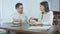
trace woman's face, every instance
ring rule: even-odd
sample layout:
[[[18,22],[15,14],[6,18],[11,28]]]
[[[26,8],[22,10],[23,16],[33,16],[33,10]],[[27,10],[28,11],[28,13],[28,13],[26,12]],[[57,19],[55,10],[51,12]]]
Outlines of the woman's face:
[[[40,10],[43,11],[45,10],[45,7],[42,5],[40,5]]]

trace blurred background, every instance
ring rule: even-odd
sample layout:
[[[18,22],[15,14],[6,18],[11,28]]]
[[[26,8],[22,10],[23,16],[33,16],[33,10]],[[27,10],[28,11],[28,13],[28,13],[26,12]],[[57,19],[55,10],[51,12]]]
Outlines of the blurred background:
[[[41,13],[40,8],[40,2],[43,1],[48,1],[49,5],[49,9],[52,11],[60,11],[59,6],[59,2],[60,0],[0,0],[0,22],[6,22],[13,17],[10,16],[16,12],[15,5],[17,3],[23,3],[24,9],[24,11],[28,17],[28,18],[31,17],[38,18],[38,15]]]
[[[53,11],[54,15],[55,22],[53,19],[53,23],[56,25],[57,24],[59,26],[55,26],[54,32],[55,30],[58,31],[60,32],[60,4],[60,0],[0,0],[0,24],[6,22],[8,22],[12,17],[11,16],[16,12],[15,5],[17,3],[22,3],[24,7],[24,12],[27,16],[29,19],[30,17],[39,18],[37,17],[41,14],[40,7],[40,2],[43,1],[47,1],[49,3],[49,7],[50,11]],[[59,29],[56,30],[56,28],[59,28]],[[3,31],[2,30],[2,32],[3,32]],[[60,33],[59,32],[59,34],[60,34]]]

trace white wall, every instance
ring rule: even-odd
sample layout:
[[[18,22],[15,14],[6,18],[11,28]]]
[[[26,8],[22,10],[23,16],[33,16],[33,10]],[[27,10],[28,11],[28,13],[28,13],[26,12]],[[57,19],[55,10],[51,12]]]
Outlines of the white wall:
[[[25,2],[27,1],[21,0],[16,1],[18,0],[2,0],[3,2],[2,3],[3,7],[2,8],[2,18],[3,22],[4,22],[10,19],[12,14],[16,12],[15,5],[15,4],[20,2],[24,4],[27,4]],[[24,5],[24,8],[28,6]],[[25,10],[24,9],[24,11],[25,11]]]
[[[55,11],[60,11],[59,8],[59,6],[60,8],[59,3],[60,5],[59,0],[48,0],[48,1],[50,4],[50,10]]]
[[[16,12],[15,5],[15,4],[19,2],[23,3],[24,7],[24,11],[27,15],[29,19],[29,17],[33,17],[37,18],[39,13],[41,13],[39,7],[41,1],[44,1],[42,0],[2,0],[2,7],[3,5],[2,10],[2,17],[1,15],[2,19],[2,22],[5,22],[11,18],[10,16],[14,13]]]
[[[2,14],[1,16],[2,12],[1,14],[2,10],[2,0],[0,0],[0,23],[2,19],[1,18]]]

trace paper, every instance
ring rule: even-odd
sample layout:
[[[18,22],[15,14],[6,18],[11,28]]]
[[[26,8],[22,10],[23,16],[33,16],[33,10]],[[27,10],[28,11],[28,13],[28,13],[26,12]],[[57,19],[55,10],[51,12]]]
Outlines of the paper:
[[[43,30],[47,30],[52,26],[32,26],[27,29],[32,29]]]

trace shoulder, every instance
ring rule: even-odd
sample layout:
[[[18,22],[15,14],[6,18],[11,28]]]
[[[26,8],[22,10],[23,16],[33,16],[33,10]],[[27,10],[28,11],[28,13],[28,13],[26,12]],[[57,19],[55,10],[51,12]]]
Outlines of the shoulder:
[[[48,14],[53,14],[53,11],[49,11]]]
[[[53,11],[49,11],[47,14],[49,15],[53,15]]]
[[[12,17],[16,17],[17,15],[17,13],[14,13],[10,16]]]
[[[22,14],[25,16],[27,16],[27,14],[25,13]]]
[[[53,15],[53,11],[49,11],[48,14],[48,16],[53,17],[55,17]]]

